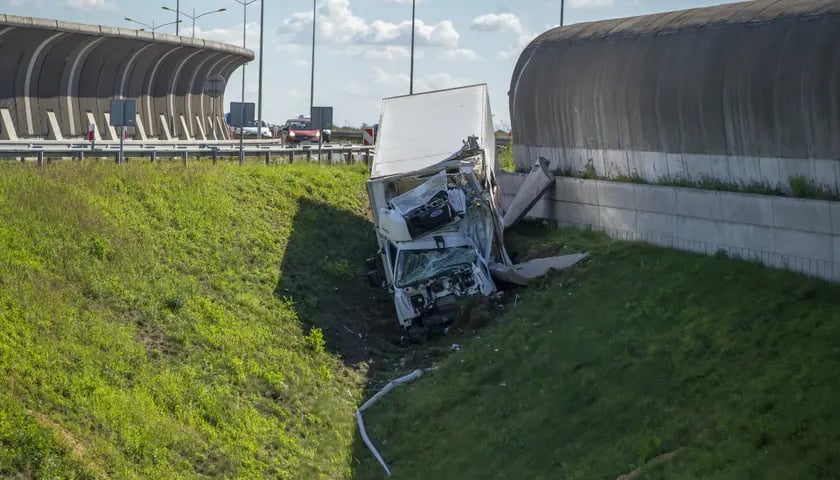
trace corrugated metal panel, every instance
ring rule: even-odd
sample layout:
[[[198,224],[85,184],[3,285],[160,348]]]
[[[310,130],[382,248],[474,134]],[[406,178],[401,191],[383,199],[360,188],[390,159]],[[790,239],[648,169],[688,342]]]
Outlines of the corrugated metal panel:
[[[624,150],[743,156],[840,159],[840,77],[840,0],[774,0],[737,3],[714,7],[569,26],[546,32],[525,49],[516,67],[512,81],[510,105],[515,141],[521,145],[609,151]]]

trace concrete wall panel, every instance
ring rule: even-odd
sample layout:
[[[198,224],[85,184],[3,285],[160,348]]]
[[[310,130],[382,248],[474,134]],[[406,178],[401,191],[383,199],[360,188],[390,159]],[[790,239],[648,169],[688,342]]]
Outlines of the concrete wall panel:
[[[785,198],[773,198],[774,226],[778,228],[799,230],[803,231],[832,234],[831,202]]]
[[[636,209],[635,192],[634,185],[614,182],[597,182],[599,206],[612,207],[627,209]]]
[[[774,221],[773,202],[767,198],[753,195],[727,194],[721,196],[720,208],[718,218],[728,222],[765,226],[771,227],[774,226]]]
[[[528,216],[556,221],[560,225],[603,230],[614,238],[625,240],[640,240],[659,245],[708,254],[723,251],[734,257],[760,261],[768,266],[787,269],[830,280],[840,281],[840,201],[834,202],[635,184],[619,184],[589,180],[558,178],[557,184]],[[502,174],[499,179],[503,194],[503,205],[509,205],[526,176],[517,174]],[[635,204],[619,208],[604,205],[624,203],[620,199],[626,192],[623,187],[635,189]],[[673,205],[670,213],[659,212],[667,204]]]
[[[635,190],[636,206],[640,211],[671,214],[676,213],[677,209],[676,204],[676,193],[673,188],[642,185],[634,186]]]

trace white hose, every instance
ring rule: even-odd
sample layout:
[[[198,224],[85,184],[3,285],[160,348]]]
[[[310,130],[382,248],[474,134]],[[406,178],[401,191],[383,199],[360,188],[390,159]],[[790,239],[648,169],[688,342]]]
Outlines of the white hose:
[[[360,407],[357,411],[357,421],[360,433],[365,443],[389,476],[391,475],[391,471],[369,438],[366,431],[362,415],[362,413],[372,406],[384,396],[399,385],[417,380],[424,373],[420,370],[416,370],[410,374],[394,380],[390,382]]]

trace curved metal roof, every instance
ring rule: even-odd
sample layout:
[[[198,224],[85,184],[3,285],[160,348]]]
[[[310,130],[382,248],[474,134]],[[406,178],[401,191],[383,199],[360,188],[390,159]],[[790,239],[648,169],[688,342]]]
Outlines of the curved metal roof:
[[[535,39],[531,45],[545,45],[555,43],[569,43],[597,39],[663,35],[688,30],[712,29],[735,24],[757,24],[792,18],[821,17],[828,15],[840,15],[840,0],[756,0],[752,1],[724,4],[719,6],[698,8],[641,16],[575,24],[556,28],[544,33]]]
[[[77,23],[51,19],[0,14],[0,28],[7,27],[18,27],[48,30],[59,32],[86,34],[107,37],[129,39],[181,46],[207,49],[241,56],[250,61],[254,59],[255,55],[253,51],[236,46],[214,41],[165,34],[161,34],[138,30]]]

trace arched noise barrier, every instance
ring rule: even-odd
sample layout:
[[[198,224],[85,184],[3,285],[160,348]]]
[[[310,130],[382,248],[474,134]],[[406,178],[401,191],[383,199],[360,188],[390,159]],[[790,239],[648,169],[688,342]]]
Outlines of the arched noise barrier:
[[[175,131],[180,131],[180,116],[187,120],[188,137],[196,138],[198,129],[190,109],[202,106],[204,78],[215,59],[228,58],[237,66],[253,58],[253,53],[237,47],[207,41],[112,28],[14,16],[0,14],[0,66],[11,74],[0,77],[0,111],[21,138],[82,138],[86,135],[89,116],[93,117],[100,132],[106,139],[109,135],[106,121],[110,100],[119,97],[136,98],[149,137],[159,136],[159,115],[165,114]],[[222,107],[221,103],[209,102],[208,109]],[[221,116],[221,112],[213,111],[209,114]]]
[[[204,90],[208,72],[219,60],[228,57],[223,53],[219,52],[204,56],[189,75],[184,76],[186,92],[185,98],[185,114],[188,120],[188,123],[195,134],[194,137],[198,138],[202,132],[206,137],[208,131],[205,118],[201,113],[201,99],[204,95]],[[198,112],[198,123],[196,120],[196,112]]]
[[[589,163],[603,176],[636,175],[652,181],[665,177],[701,178],[710,177],[730,182],[784,184],[793,176],[802,176],[836,189],[840,183],[840,67],[837,40],[840,36],[840,0],[793,2],[781,0],[760,0],[753,2],[568,26],[544,33],[524,50],[514,72],[509,95],[517,164],[524,167],[543,155],[551,160],[554,168],[581,170]]]
[[[167,91],[168,111],[172,112],[173,120],[173,135],[177,138],[187,139],[193,137],[191,128],[187,132],[183,132],[181,119],[183,115],[185,121],[186,110],[183,103],[186,99],[188,93],[187,89],[183,87],[179,88],[179,82],[184,72],[184,68],[197,58],[200,60],[199,54],[203,53],[202,50],[196,49],[178,61],[174,68],[174,74],[171,75],[171,83]],[[179,100],[176,107],[176,96]]]
[[[227,125],[224,121],[223,114],[225,110],[224,101],[224,95],[215,98],[204,95],[202,101],[205,105],[204,113],[211,118],[211,131],[215,130],[221,138],[230,139],[230,132],[225,128],[219,127],[219,125]],[[215,74],[221,75],[224,79],[228,87],[233,87],[228,83],[232,74],[240,65],[234,57],[220,63],[215,69],[208,72],[209,77]]]

